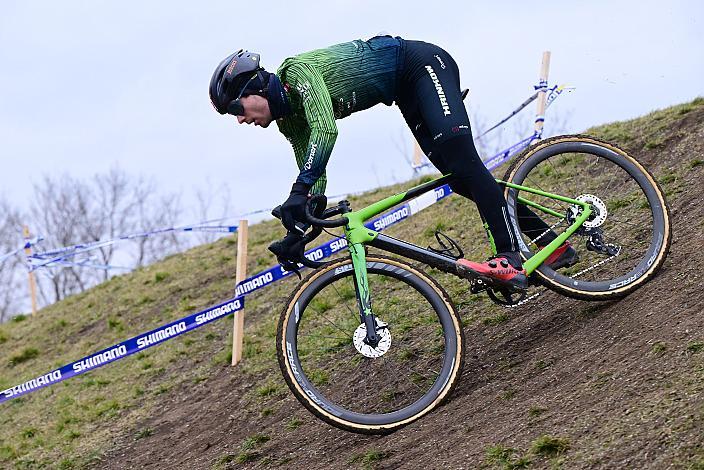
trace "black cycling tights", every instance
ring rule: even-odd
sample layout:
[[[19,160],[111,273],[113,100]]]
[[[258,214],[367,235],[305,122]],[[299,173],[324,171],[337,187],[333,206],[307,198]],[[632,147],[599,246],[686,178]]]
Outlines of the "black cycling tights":
[[[431,162],[444,174],[451,173],[454,177],[450,183],[453,191],[474,201],[477,205],[482,220],[488,225],[490,234],[493,238],[497,253],[516,252],[518,248],[513,227],[509,222],[508,212],[502,190],[481,160],[474,145],[471,134],[467,134],[450,138],[438,146],[436,151],[431,158]],[[523,233],[532,238],[539,236],[550,228],[539,217],[520,203],[517,207],[520,227]],[[551,232],[541,238],[541,245],[545,245],[555,238],[555,234]]]
[[[466,134],[453,137],[440,144],[429,160],[444,174],[451,173],[454,177],[449,185],[453,191],[474,201],[483,220],[489,227],[490,235],[493,239],[497,253],[517,252],[518,247],[514,232],[510,224],[505,201],[501,189],[489,171],[484,165],[479,156],[473,143],[471,134]]]
[[[493,239],[497,253],[514,253],[518,251],[517,239],[509,219],[505,200],[501,189],[481,160],[474,145],[468,116],[461,98],[459,70],[452,56],[436,45],[418,41],[405,41],[405,48],[402,71],[400,75],[397,102],[406,121],[421,148],[435,166],[444,174],[452,173],[455,177],[451,185],[453,191],[474,201]],[[534,238],[549,228],[543,221],[524,206],[519,205],[518,212],[521,230]],[[546,243],[555,238],[555,233],[550,233],[542,238]],[[510,257],[513,265],[518,263],[518,254]]]

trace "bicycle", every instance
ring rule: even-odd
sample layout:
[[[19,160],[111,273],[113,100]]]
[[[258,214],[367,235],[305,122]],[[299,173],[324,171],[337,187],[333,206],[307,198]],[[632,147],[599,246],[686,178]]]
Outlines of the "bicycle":
[[[277,359],[288,386],[301,404],[322,420],[341,429],[368,434],[386,434],[403,427],[435,409],[449,397],[460,376],[463,364],[464,338],[461,322],[450,297],[434,278],[404,260],[367,253],[367,245],[469,280],[471,293],[487,292],[493,301],[506,306],[518,305],[526,293],[508,292],[457,263],[462,251],[449,237],[439,238],[441,249],[425,248],[377,232],[364,226],[364,221],[390,208],[446,184],[452,175],[446,175],[353,212],[346,200],[326,209],[324,196],[311,199],[305,211],[312,228],[303,239],[307,244],[326,228],[343,227],[350,255],[323,264],[300,257],[297,262],[316,269],[302,280],[290,296],[280,317],[277,332]],[[511,221],[519,237],[524,266],[533,283],[575,299],[603,300],[624,297],[652,278],[664,263],[671,241],[670,213],[662,191],[651,174],[631,156],[614,145],[588,136],[573,135],[550,138],[528,148],[513,161],[502,180],[496,180],[504,189]],[[542,262],[569,237],[581,256],[575,265],[555,271]],[[522,232],[519,212],[522,205],[539,212],[551,229],[541,234]],[[556,239],[546,244],[541,242],[550,230],[561,230]]]

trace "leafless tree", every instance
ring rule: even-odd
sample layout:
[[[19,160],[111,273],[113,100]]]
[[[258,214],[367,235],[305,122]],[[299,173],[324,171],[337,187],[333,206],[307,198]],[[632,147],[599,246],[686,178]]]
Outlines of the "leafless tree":
[[[138,268],[182,249],[182,244],[174,232],[154,233],[155,231],[174,227],[182,213],[180,197],[175,194],[163,196],[157,196],[154,183],[146,183],[135,189],[136,201],[136,234],[144,236],[130,238],[136,247],[136,251],[133,255],[134,263]]]
[[[208,180],[205,188],[199,188],[195,189],[197,205],[192,209],[193,220],[199,222],[204,222],[214,219],[222,219],[230,213],[231,202],[230,191],[229,187],[223,183],[216,187],[212,186]],[[210,243],[222,236],[222,233],[202,231],[196,233],[196,237],[194,241],[201,244]]]
[[[108,278],[112,272],[107,269],[95,269],[96,265],[107,268],[117,259],[119,264],[132,264],[138,267],[193,245],[190,241],[182,242],[174,231],[164,230],[175,226],[182,214],[180,197],[174,194],[159,195],[154,181],[131,177],[117,167],[86,181],[82,181],[67,175],[45,175],[32,186],[34,191],[28,214],[21,219],[30,226],[33,236],[40,235],[44,239],[34,252],[48,251],[100,241],[108,243],[94,250],[68,251],[64,257],[57,255],[54,262],[35,271],[40,304],[47,305],[84,290]],[[19,254],[0,261],[0,321],[19,311],[26,302],[17,292],[22,292],[21,284],[25,271],[23,255]],[[20,216],[4,199],[0,199],[0,255],[17,250],[22,244]],[[228,211],[229,191],[225,188],[219,188],[211,194],[204,192],[199,193],[199,207],[195,210],[207,216],[214,207],[215,193],[222,198],[221,210]],[[109,243],[119,237],[126,236],[132,243]]]
[[[34,194],[30,204],[30,226],[34,232],[43,236],[45,240],[42,246],[53,247],[65,247],[84,241],[86,221],[91,220],[91,188],[85,183],[66,175],[56,176],[45,175],[41,180],[33,185]],[[89,284],[94,272],[78,266],[68,266],[62,269],[42,270],[41,276],[37,276],[39,285],[39,292],[45,305],[62,299],[68,295],[81,291]],[[43,283],[47,281],[51,287],[47,289]]]
[[[140,226],[140,205],[142,201],[149,200],[156,191],[154,183],[141,177],[132,177],[115,165],[107,173],[95,175],[91,182],[92,204],[85,220],[81,227],[85,241],[113,240],[117,237],[135,232]],[[117,253],[124,251],[124,245],[115,243],[101,247],[95,252],[99,253],[100,263],[104,266],[109,266]],[[104,269],[101,276],[103,281],[109,278],[110,273],[109,269]]]
[[[0,260],[0,323],[6,320],[13,314],[19,311],[21,303],[21,293],[22,255],[19,254]],[[21,246],[22,239],[20,229],[20,214],[12,208],[4,198],[0,198],[0,256],[14,252]]]

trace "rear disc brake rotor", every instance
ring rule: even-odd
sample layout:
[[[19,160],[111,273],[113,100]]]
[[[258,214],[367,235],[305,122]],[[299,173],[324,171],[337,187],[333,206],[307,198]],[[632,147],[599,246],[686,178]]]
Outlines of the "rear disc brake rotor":
[[[583,223],[583,227],[590,228],[600,227],[606,220],[608,213],[605,203],[602,200],[595,196],[590,194],[583,194],[575,198],[575,199],[581,202],[588,203],[592,208],[592,212],[587,220]],[[582,213],[582,207],[577,205],[572,205],[569,210],[571,218],[574,220]]]

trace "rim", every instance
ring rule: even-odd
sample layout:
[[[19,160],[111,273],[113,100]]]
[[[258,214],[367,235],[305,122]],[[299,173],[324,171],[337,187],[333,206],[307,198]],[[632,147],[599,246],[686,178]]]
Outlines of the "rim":
[[[450,313],[442,299],[432,287],[413,273],[397,266],[371,261],[367,263],[375,315],[387,325],[392,340],[389,350],[379,358],[364,357],[353,345],[353,334],[359,323],[351,274],[352,266],[349,261],[331,268],[311,283],[298,298],[289,315],[283,338],[290,373],[303,394],[333,419],[364,425],[387,425],[417,418],[443,395],[457,366],[458,340]],[[399,287],[403,287],[403,295],[392,295]],[[326,297],[335,297],[344,301],[337,303]],[[417,313],[419,301],[423,307],[424,312]],[[416,313],[408,309],[410,305],[416,305]],[[430,331],[432,341],[425,341]],[[322,334],[310,336],[313,330]],[[323,298],[320,293],[329,295]]]
[[[529,156],[513,175],[512,182],[575,198],[586,195],[596,196],[598,201],[603,201],[608,212],[601,228],[604,242],[620,247],[618,255],[606,254],[598,255],[587,249],[585,235],[573,235],[570,240],[577,250],[581,259],[577,265],[555,271],[544,265],[537,270],[544,277],[571,289],[588,292],[599,292],[619,290],[641,279],[656,266],[657,254],[663,249],[665,237],[665,224],[664,205],[651,177],[638,165],[628,157],[596,143],[573,140],[554,143],[539,149]],[[523,255],[531,257],[539,240],[531,245],[535,232],[524,238]],[[546,206],[566,214],[570,205],[552,200],[542,199]],[[519,191],[509,190],[509,208],[517,221],[516,197]],[[536,201],[536,197],[530,193],[522,192],[523,197]],[[559,219],[545,220],[548,226]],[[563,223],[557,230],[567,228]]]

